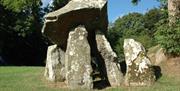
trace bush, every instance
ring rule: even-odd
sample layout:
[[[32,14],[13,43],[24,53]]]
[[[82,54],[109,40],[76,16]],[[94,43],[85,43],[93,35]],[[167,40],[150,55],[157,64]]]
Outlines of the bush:
[[[123,48],[124,39],[128,38],[132,38],[142,43],[145,47],[145,48],[149,48],[155,45],[156,45],[156,43],[153,35],[156,30],[156,28],[155,24],[161,20],[162,19],[167,18],[167,17],[166,13],[165,13],[159,9],[155,9],[157,8],[151,10],[145,14],[135,13],[130,13],[124,16],[117,19],[109,29],[108,36],[107,36],[109,40],[112,47],[117,54],[120,59],[120,61],[124,61],[124,57]]]
[[[157,40],[157,44],[158,43],[165,49],[167,54],[173,55],[175,56],[180,55],[180,21],[176,21],[178,22],[170,26],[168,21],[166,20],[164,20],[160,22],[157,25],[157,32],[155,34],[155,39]]]

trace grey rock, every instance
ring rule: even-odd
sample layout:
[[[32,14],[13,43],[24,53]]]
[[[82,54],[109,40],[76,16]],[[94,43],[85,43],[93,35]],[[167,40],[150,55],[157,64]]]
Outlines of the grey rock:
[[[107,40],[105,36],[106,35],[100,34],[96,34],[96,38],[97,44],[98,49],[103,58],[104,59],[107,72],[108,79],[109,81],[111,86],[117,86],[121,84],[123,80],[122,81],[123,77],[123,76],[121,72],[120,64],[118,64],[117,56],[115,52],[112,49],[109,42]]]
[[[64,59],[63,59],[58,62],[62,62],[63,66],[63,71],[65,75],[65,81],[68,87],[73,88],[71,89],[78,88],[84,88],[89,89],[96,88],[103,88],[109,86],[109,82],[112,86],[116,85],[120,85],[122,81],[122,74],[120,71],[120,66],[117,62],[117,55],[113,51],[110,46],[109,42],[107,40],[104,35],[106,34],[107,30],[108,23],[107,12],[107,0],[70,0],[67,5],[60,9],[50,13],[45,16],[45,22],[42,31],[42,33],[46,35],[51,42],[58,45],[58,47],[65,51],[65,57],[63,54]],[[47,58],[48,60],[48,56],[54,56],[55,61],[62,57],[53,54],[52,49],[48,49],[49,52]],[[96,35],[97,30],[103,34],[101,35]],[[50,79],[54,79],[54,76],[51,75]],[[82,24],[84,26],[78,26]],[[50,70],[54,68],[52,67]],[[49,64],[53,65],[52,63]]]
[[[70,32],[69,35],[68,41],[67,48],[65,55],[65,59],[66,77],[66,82],[68,86],[72,89],[83,88],[88,89],[92,89],[93,87],[93,81],[91,76],[93,69],[92,71],[91,62],[91,58],[90,47],[87,39],[88,33],[84,27],[82,26],[78,26],[80,27],[75,28],[75,30]]]
[[[65,53],[59,48],[58,47],[57,45],[51,45],[53,46],[49,46],[47,51],[47,55],[46,64],[45,71],[44,75],[48,80],[57,82],[58,81],[62,82],[63,81],[65,80],[65,74],[64,69],[65,71],[64,66],[64,57]]]
[[[125,84],[128,86],[148,86],[153,84],[155,80],[155,78],[154,71],[152,67],[151,62],[147,56],[146,57],[146,52],[144,47],[143,47],[141,43],[138,42],[133,39],[125,39],[124,42],[124,50],[125,58],[127,66],[127,69],[125,77]]]
[[[71,0],[67,5],[60,9],[56,11],[49,13],[45,16],[45,22],[42,31],[54,44],[58,44],[64,51],[66,48],[68,35],[70,30],[77,26],[77,25],[81,25],[81,24],[86,26],[87,31],[93,31],[97,29],[106,30],[102,32],[106,32],[108,24],[107,11],[107,0]]]

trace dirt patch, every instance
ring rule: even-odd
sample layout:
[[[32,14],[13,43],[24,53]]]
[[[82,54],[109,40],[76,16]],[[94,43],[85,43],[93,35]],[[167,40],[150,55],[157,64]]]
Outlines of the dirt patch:
[[[165,62],[162,62],[162,64],[160,64],[161,70],[162,68],[162,73],[169,76],[179,76],[180,78],[180,57],[172,57],[168,58]]]
[[[42,78],[40,78],[43,83],[45,83],[46,86],[50,88],[54,88],[59,89],[57,88],[66,89],[68,88],[65,82],[53,82],[49,81],[45,78],[43,74],[40,74],[40,77]],[[42,71],[42,73],[43,73],[43,72]]]
[[[49,83],[48,82],[48,86],[52,88],[68,88],[66,84],[64,83],[66,82],[58,82],[52,83],[53,82]]]
[[[148,54],[147,52],[149,59],[150,57],[150,59],[152,63],[155,67],[159,67],[160,71],[162,74],[163,75],[171,76],[175,76],[180,77],[180,56],[176,57],[174,57],[166,55],[165,50],[164,52],[164,48],[163,50],[160,45],[159,45],[152,47],[148,49]]]

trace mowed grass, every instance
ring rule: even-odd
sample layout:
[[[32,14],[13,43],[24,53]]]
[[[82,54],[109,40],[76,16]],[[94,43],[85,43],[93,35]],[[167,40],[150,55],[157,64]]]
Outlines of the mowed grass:
[[[62,86],[52,86],[52,83],[46,81],[43,76],[44,68],[42,67],[0,67],[0,91],[69,91],[69,89],[61,88],[60,87]],[[163,75],[153,86],[145,87],[127,87],[123,86],[111,88],[106,88],[105,91],[180,91],[180,77],[170,76],[165,76]],[[78,91],[76,90],[70,90],[73,91]],[[81,91],[86,91],[82,89]],[[58,85],[57,83],[56,85]]]
[[[0,67],[0,91],[59,91],[59,88],[53,88],[49,87],[47,83],[43,80],[43,74],[44,68],[42,67]]]

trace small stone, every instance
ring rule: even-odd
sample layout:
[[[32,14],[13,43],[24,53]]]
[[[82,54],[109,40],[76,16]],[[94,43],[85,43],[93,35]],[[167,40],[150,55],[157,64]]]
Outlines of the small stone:
[[[63,81],[65,80],[64,65],[64,50],[63,52],[60,48],[59,49],[57,45],[51,45],[53,46],[49,46],[47,52],[46,64],[45,71],[44,75],[48,80],[57,82],[58,81],[62,82]]]
[[[141,43],[138,42],[133,39],[125,39],[124,42],[124,54],[128,54],[130,55],[125,55],[125,60],[127,64],[127,69],[125,77],[125,84],[128,86],[147,86],[152,85],[155,81],[155,76],[153,68],[151,64],[151,63],[150,59],[146,56],[146,52],[144,47],[143,47]]]

